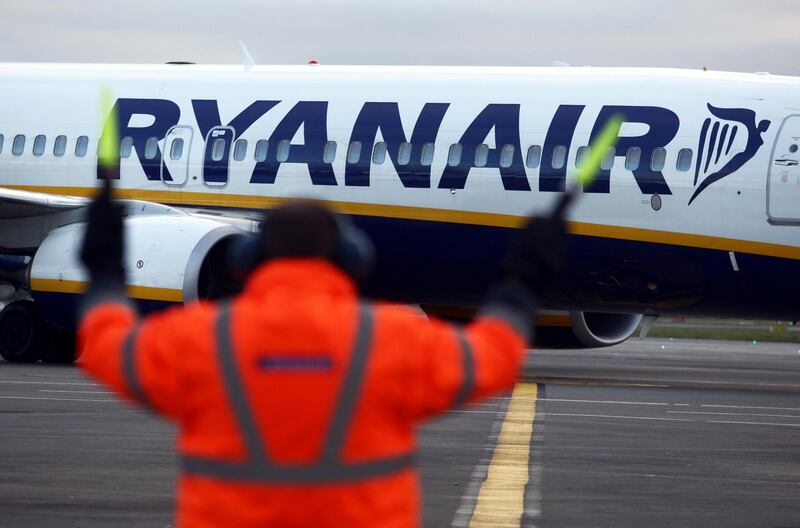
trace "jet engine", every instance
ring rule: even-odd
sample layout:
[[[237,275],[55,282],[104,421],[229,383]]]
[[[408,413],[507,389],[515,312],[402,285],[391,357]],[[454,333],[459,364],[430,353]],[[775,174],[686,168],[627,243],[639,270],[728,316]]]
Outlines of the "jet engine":
[[[244,232],[255,230],[256,223],[248,220],[234,221],[226,218],[224,222],[211,216],[192,215],[168,207],[140,202],[128,202],[128,215],[125,222],[125,254],[124,259],[128,296],[137,301],[144,311],[175,303],[204,299],[216,299],[235,293],[239,285],[228,271],[228,246]],[[1,278],[12,294],[4,294],[0,316],[0,355],[10,362],[33,362],[39,360],[55,363],[69,363],[75,360],[74,335],[77,294],[85,290],[88,279],[78,259],[86,224],[74,223],[51,230],[39,246],[33,258],[20,261],[27,265],[26,269],[6,271]]]
[[[227,246],[244,230],[211,217],[189,215],[171,209],[169,214],[130,216],[125,221],[125,248],[124,263],[129,294],[133,299],[161,302],[186,302],[204,298],[218,298],[229,294],[232,286],[230,276],[225,270],[227,263]],[[78,257],[85,228],[83,223],[64,226],[50,232],[38,249],[32,260],[30,271],[30,287],[35,297],[39,294],[80,293],[85,287],[87,279]],[[249,222],[241,227],[252,228]]]
[[[585,348],[598,348],[612,346],[623,342],[633,335],[643,318],[642,314],[632,314],[574,311],[569,312],[555,311],[543,311],[535,318],[534,346],[538,348],[574,349]],[[422,305],[421,307],[425,313],[448,320],[464,323],[474,318],[479,310],[473,307],[438,305]]]
[[[537,324],[535,342],[538,347],[545,348],[595,348],[612,346],[623,342],[633,335],[642,320],[642,314],[635,314],[571,311],[565,320],[565,324],[556,326],[544,324]]]

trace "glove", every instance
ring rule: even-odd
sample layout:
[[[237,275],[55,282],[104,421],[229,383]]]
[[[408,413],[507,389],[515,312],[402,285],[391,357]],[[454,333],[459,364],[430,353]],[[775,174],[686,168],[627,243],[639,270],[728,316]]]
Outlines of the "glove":
[[[93,282],[99,280],[105,283],[119,284],[120,288],[124,284],[123,251],[123,207],[112,200],[111,193],[112,189],[111,180],[119,170],[118,166],[112,169],[100,169],[100,176],[103,181],[103,185],[97,196],[88,208],[87,217],[87,225],[80,253],[81,262],[85,265]]]
[[[563,269],[566,258],[566,249],[567,231],[563,213],[574,198],[574,191],[568,191],[561,199],[551,214],[546,217],[531,217],[511,242],[510,250],[505,262],[504,270],[507,277],[519,280],[538,296]]]

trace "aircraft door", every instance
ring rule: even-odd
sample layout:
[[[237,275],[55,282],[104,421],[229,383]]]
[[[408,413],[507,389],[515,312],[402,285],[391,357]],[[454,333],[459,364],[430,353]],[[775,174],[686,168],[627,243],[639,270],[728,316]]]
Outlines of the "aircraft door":
[[[230,156],[235,136],[235,132],[233,128],[229,127],[215,127],[210,130],[206,139],[203,169],[203,180],[206,185],[219,187],[227,185],[229,174]]]
[[[800,114],[786,117],[779,131],[773,151],[768,177],[767,188],[767,214],[769,223],[776,225],[800,225]]]
[[[193,135],[193,131],[191,127],[181,126],[175,126],[167,132],[164,143],[164,150],[162,155],[161,178],[162,182],[167,185],[174,186],[184,185],[188,180],[191,146]]]

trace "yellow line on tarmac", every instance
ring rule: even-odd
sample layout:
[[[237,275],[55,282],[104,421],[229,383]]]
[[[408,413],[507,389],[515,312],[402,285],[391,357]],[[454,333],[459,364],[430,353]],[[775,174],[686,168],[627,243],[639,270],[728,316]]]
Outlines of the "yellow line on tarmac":
[[[537,385],[530,383],[519,383],[513,391],[495,450],[488,470],[486,479],[481,487],[470,524],[470,528],[498,527],[519,527],[524,509],[525,488],[529,479],[530,447],[533,430],[537,392]]]

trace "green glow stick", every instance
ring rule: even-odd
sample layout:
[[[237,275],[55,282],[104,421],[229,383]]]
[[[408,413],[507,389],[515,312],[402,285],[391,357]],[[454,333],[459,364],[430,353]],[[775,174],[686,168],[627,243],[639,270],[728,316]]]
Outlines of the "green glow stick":
[[[602,162],[610,149],[615,146],[619,138],[619,134],[624,118],[620,115],[613,115],[605,126],[600,134],[590,146],[589,155],[585,161],[578,170],[576,178],[578,185],[587,186],[591,185],[597,177],[601,169]]]
[[[105,125],[103,126],[98,153],[98,163],[103,168],[110,169],[116,166],[119,162],[119,125],[117,112],[112,91],[107,87],[101,88],[100,99],[101,106],[99,120],[106,119]]]

